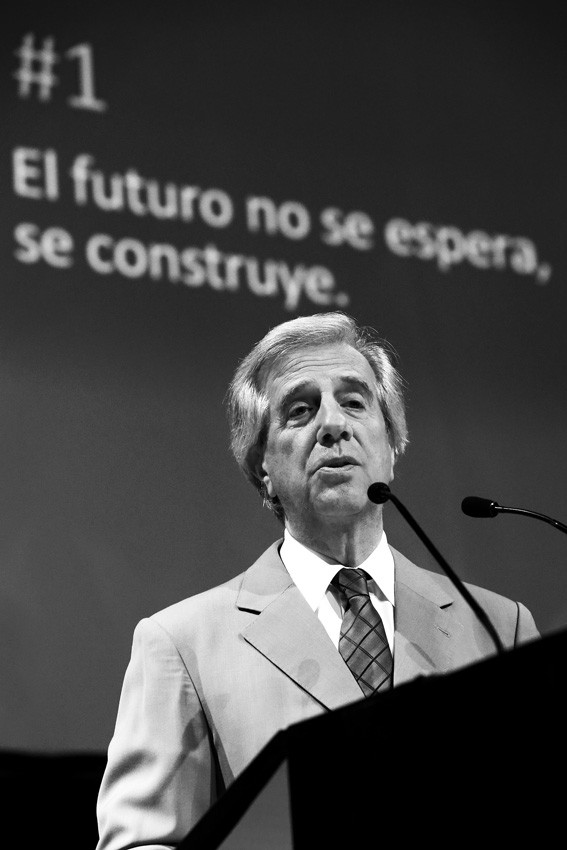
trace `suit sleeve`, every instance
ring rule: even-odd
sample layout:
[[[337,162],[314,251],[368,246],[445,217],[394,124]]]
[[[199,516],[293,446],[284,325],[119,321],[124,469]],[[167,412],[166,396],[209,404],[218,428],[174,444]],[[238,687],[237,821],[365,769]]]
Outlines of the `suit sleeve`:
[[[201,704],[190,676],[171,638],[155,620],[145,619],[138,624],[134,633],[131,657],[124,679],[113,738],[109,744],[107,764],[98,796],[97,813],[100,839],[96,850],[124,850],[135,847],[157,850],[172,847],[184,837],[214,801],[215,788],[214,763],[209,730]]]

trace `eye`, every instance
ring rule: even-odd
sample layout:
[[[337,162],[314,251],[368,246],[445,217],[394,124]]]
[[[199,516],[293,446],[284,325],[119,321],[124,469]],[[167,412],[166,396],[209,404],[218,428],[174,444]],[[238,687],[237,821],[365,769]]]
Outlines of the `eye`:
[[[308,415],[312,407],[305,402],[296,402],[289,407],[288,414],[288,419],[295,420],[300,419]]]
[[[349,408],[358,410],[362,410],[366,408],[366,404],[364,400],[359,396],[351,396],[353,397],[348,397],[343,401],[343,405]]]

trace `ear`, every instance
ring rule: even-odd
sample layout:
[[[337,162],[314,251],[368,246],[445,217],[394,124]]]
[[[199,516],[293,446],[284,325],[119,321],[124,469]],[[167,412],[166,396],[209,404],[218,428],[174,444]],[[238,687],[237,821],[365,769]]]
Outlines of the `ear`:
[[[274,499],[276,495],[275,489],[268,470],[266,468],[266,463],[261,463],[258,467],[258,475],[261,479],[264,485],[266,493],[270,499]]]
[[[268,469],[269,469],[268,465],[265,459],[265,450],[260,447],[256,447],[254,451],[254,456],[249,458],[249,463],[254,469],[255,475],[258,480],[262,482],[265,493],[270,499],[274,498],[275,492]]]
[[[396,459],[396,453],[395,449],[391,446],[390,447],[391,464],[390,467],[390,481],[389,483],[394,480],[394,470]]]

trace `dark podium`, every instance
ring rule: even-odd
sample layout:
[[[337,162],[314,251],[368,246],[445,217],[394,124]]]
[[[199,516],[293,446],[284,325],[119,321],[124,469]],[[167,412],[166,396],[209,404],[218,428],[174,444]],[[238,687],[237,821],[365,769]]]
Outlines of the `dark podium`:
[[[538,848],[565,846],[567,827],[567,796],[565,784],[567,719],[566,683],[567,631],[562,631],[445,675],[422,677],[384,693],[291,726],[276,735],[177,847],[181,850],[305,850],[347,847],[406,847],[416,843],[448,847],[532,845]]]

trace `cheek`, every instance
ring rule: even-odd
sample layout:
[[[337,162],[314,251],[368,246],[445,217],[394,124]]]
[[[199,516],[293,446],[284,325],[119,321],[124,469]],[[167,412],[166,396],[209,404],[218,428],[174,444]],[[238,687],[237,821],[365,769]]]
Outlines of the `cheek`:
[[[271,458],[272,462],[281,463],[282,461],[286,461],[298,452],[295,442],[291,436],[284,436],[280,435],[275,439],[269,440],[267,445],[266,456]]]
[[[380,430],[373,436],[371,450],[375,466],[393,473],[394,463],[394,452],[384,431]]]
[[[274,478],[280,475],[289,465],[292,454],[292,450],[287,441],[279,439],[277,440],[269,439],[267,443],[263,461],[263,467],[270,476]]]

